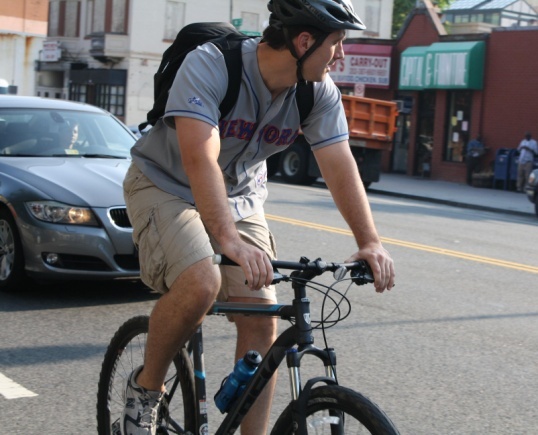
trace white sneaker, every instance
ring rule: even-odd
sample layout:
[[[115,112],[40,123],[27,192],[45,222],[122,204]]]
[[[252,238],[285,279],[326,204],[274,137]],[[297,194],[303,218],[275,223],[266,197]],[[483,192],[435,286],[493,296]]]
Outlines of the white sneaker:
[[[150,391],[140,386],[136,382],[136,378],[144,366],[140,366],[134,370],[127,380],[124,391],[124,395],[125,407],[122,416],[122,429],[121,431],[123,435],[156,435],[158,410],[163,394],[161,391]]]

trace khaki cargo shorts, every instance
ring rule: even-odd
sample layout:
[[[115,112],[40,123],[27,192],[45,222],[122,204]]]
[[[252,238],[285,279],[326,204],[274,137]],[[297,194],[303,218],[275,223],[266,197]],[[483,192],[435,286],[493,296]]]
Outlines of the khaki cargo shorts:
[[[138,249],[142,281],[151,288],[161,293],[165,293],[180,274],[192,265],[201,260],[219,252],[219,247],[213,238],[209,236],[196,209],[193,205],[178,197],[165,192],[155,186],[133,163],[129,169],[123,184],[127,210],[133,229],[133,240]],[[245,277],[240,267],[221,266],[222,286],[218,299],[226,300],[230,297],[254,297],[276,302],[276,298],[274,286],[265,287],[257,291],[250,290],[245,284]],[[235,223],[236,227],[243,240],[265,251],[271,259],[276,258],[275,242],[264,217],[260,215],[255,215]]]

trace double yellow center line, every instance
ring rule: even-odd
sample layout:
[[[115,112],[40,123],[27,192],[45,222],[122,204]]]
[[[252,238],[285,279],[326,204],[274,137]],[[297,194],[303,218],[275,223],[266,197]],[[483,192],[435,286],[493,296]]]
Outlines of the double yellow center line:
[[[538,274],[538,267],[507,261],[472,254],[441,248],[389,238],[380,238],[384,244],[388,244],[439,254],[482,263],[497,266],[513,269],[526,272]],[[330,226],[273,215],[267,214],[266,218],[270,220],[319,230],[348,236],[353,237],[352,232],[348,229],[343,229]]]

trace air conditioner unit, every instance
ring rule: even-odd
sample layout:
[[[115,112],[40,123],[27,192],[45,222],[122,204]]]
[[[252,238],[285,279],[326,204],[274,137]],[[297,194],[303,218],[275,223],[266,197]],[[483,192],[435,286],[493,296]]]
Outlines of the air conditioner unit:
[[[397,108],[398,112],[403,112],[404,110],[404,101],[402,100],[395,100],[393,101],[397,104]]]

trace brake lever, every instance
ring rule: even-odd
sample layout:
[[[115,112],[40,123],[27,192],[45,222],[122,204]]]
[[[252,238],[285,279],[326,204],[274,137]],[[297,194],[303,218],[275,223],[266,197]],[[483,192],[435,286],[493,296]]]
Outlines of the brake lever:
[[[351,275],[352,281],[357,285],[364,285],[368,283],[373,283],[374,279],[372,270],[366,262],[362,262],[362,267],[352,270]]]

